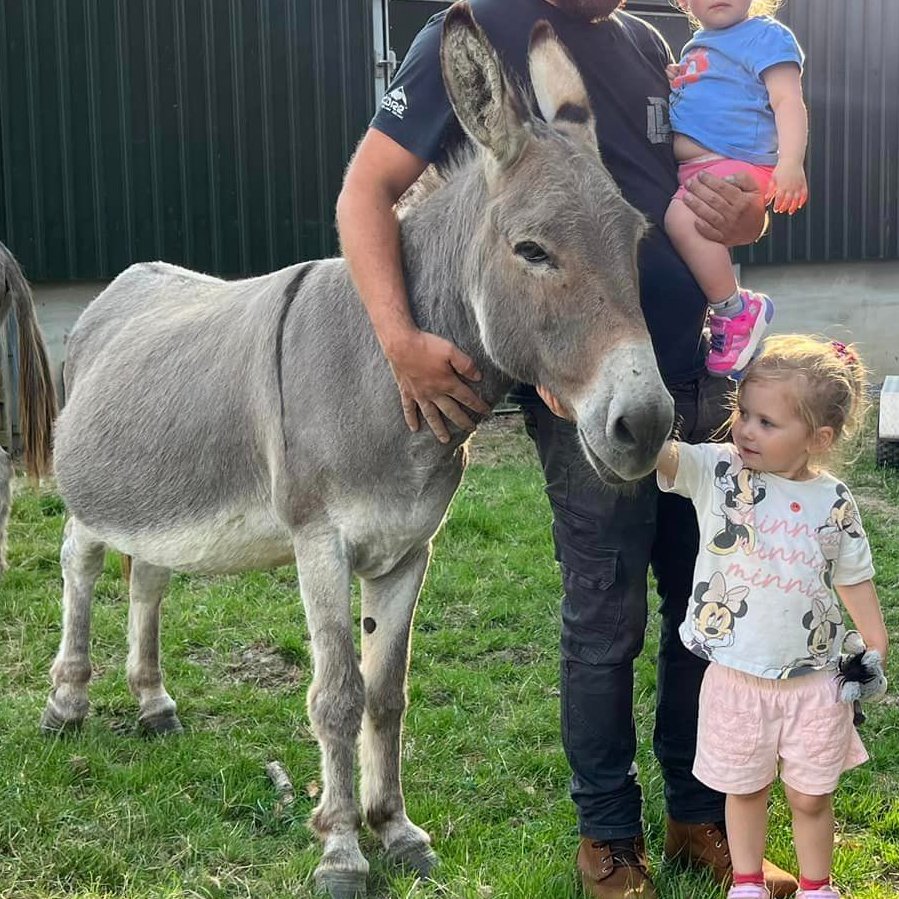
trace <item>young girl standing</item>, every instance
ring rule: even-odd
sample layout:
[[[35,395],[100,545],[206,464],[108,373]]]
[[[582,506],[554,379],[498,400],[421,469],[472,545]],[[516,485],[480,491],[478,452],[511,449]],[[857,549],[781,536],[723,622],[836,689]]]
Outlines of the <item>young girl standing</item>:
[[[669,67],[671,83],[670,116],[681,187],[673,198],[666,215],[665,228],[672,242],[693,273],[710,304],[711,351],[708,358],[709,373],[726,377],[740,372],[751,359],[773,314],[773,305],[767,296],[738,289],[727,248],[698,234],[695,216],[683,201],[687,183],[703,171],[724,178],[743,171],[751,176],[777,212],[793,213],[807,202],[807,186],[803,168],[807,139],[807,118],[801,87],[803,53],[790,29],[772,18],[782,0],[676,0],[700,28],[684,48],[680,63]]]
[[[838,598],[843,603],[868,648],[886,657],[888,638],[874,585],[871,555],[854,500],[846,486],[824,468],[838,446],[859,424],[865,372],[854,348],[803,336],[771,337],[738,386],[737,405],[731,423],[733,444],[688,445],[669,441],[658,459],[659,487],[691,498],[696,508],[701,534],[694,580],[695,588],[680,635],[689,650],[711,661],[702,686],[694,775],[702,782],[727,794],[726,825],[735,878],[728,899],[768,899],[761,869],[766,835],[768,790],[779,771],[793,814],[793,834],[801,873],[799,899],[835,899],[840,895],[830,884],[833,838],[832,796],[841,772],[865,762],[867,755],[853,725],[853,705],[840,701],[840,686],[835,674],[845,633]]]

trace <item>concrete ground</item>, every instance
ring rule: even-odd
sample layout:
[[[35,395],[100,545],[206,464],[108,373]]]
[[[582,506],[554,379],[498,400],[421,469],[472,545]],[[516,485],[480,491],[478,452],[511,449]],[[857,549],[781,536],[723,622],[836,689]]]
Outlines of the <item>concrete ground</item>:
[[[889,374],[899,374],[899,262],[859,262],[834,264],[801,264],[744,267],[740,278],[744,286],[766,293],[772,297],[776,306],[774,330],[779,333],[819,333],[844,342],[857,342],[863,359],[870,369],[872,383],[880,383]]]

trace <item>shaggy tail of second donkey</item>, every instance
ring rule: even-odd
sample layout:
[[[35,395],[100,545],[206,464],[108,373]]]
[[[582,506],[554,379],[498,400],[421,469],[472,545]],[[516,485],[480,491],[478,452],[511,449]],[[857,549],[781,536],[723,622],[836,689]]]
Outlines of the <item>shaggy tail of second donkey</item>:
[[[50,472],[52,465],[52,451],[51,432],[57,409],[55,391],[45,345],[37,323],[31,290],[17,262],[6,246],[0,241],[0,329],[4,324],[11,309],[15,311],[17,321],[19,372],[19,422],[23,445],[23,457],[26,470],[33,479],[38,479]],[[0,446],[0,573],[6,566],[5,550],[6,540],[6,528],[11,502],[12,462]]]

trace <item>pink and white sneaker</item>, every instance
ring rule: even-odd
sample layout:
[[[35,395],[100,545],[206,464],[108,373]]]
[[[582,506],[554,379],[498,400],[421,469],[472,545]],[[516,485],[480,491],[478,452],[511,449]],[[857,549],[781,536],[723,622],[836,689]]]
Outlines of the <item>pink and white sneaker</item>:
[[[774,313],[774,306],[770,298],[765,295],[746,290],[741,290],[744,308],[738,315],[731,317],[711,314],[709,318],[711,334],[711,347],[707,362],[707,369],[711,375],[719,377],[737,377],[752,359],[760,344]]]
[[[815,890],[799,890],[795,895],[795,899],[840,899],[840,894],[838,890],[832,886],[829,885]]]
[[[770,894],[766,886],[758,884],[742,884],[738,885],[732,885],[727,895],[727,899],[770,899]]]

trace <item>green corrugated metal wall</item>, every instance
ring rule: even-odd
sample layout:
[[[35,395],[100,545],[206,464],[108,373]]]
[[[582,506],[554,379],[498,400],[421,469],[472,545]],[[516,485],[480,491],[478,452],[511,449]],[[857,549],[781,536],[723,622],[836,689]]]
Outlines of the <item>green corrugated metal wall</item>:
[[[771,238],[743,255],[743,262],[769,263],[899,259],[899,28],[899,2],[895,0],[788,0],[779,16],[796,31],[807,53],[805,87],[811,128],[807,170],[811,197],[805,211],[793,217],[775,216]]]
[[[371,0],[4,0],[0,5],[0,231],[34,280],[112,277],[133,260],[162,258],[226,276],[253,273],[334,252],[333,207],[343,168],[374,107]],[[742,262],[899,259],[899,54],[899,0],[788,0],[780,16],[795,28],[809,55],[806,86],[813,130],[808,165],[812,194],[808,209],[790,220],[776,216],[771,239],[739,254]],[[396,53],[430,13],[446,4],[425,0],[389,0]],[[683,19],[665,0],[631,0],[627,8],[652,19],[676,45],[687,35]]]
[[[256,273],[334,252],[333,205],[347,158],[370,116],[373,102],[371,2],[361,0],[1,0],[0,15],[0,233],[33,280],[111,278],[134,260],[163,259],[221,275]]]

